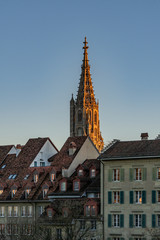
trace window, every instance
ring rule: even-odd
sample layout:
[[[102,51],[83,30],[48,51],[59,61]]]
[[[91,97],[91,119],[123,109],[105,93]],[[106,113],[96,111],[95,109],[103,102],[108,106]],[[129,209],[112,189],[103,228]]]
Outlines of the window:
[[[5,208],[6,207],[2,206],[0,208],[0,217],[4,217],[5,215]]]
[[[51,182],[55,181],[55,177],[56,177],[55,173],[51,173],[50,178]]]
[[[160,203],[160,190],[158,190],[157,193],[157,202]]]
[[[52,209],[48,209],[47,212],[48,217],[52,217],[53,214]]]
[[[8,179],[12,179],[13,175],[11,175],[13,174],[9,175]]]
[[[85,229],[85,221],[84,220],[80,220],[80,229],[83,230]]]
[[[0,235],[4,235],[5,233],[5,224],[0,224]]]
[[[43,197],[44,199],[47,194],[48,190],[47,188],[46,188],[44,189],[43,190]]]
[[[142,240],[142,238],[134,238],[134,240]]]
[[[7,224],[7,234],[10,235],[11,235],[11,224]]]
[[[142,180],[142,169],[140,168],[136,168],[135,171],[135,180],[137,181]]]
[[[79,169],[78,174],[78,176],[83,176],[83,170],[81,169]]]
[[[119,236],[118,238],[116,237],[115,237],[114,236],[113,240],[120,240]]]
[[[62,232],[60,228],[58,228],[57,231],[57,239],[61,239],[62,237]]]
[[[142,215],[140,214],[135,214],[135,227],[142,227]]]
[[[120,203],[120,191],[114,191],[113,194],[114,203]]]
[[[32,233],[32,225],[30,224],[28,224],[26,228],[26,233],[27,235],[31,235]]]
[[[85,206],[85,210],[86,212],[85,211],[86,216],[96,216],[96,207],[93,205],[87,205]]]
[[[34,161],[34,167],[37,167],[37,161]]]
[[[45,166],[45,162],[40,162],[40,166],[44,166],[43,167]]]
[[[66,191],[66,182],[61,182],[61,191]]]
[[[91,216],[95,216],[96,214],[96,207],[95,206],[91,206]]]
[[[14,235],[18,235],[18,225],[16,224],[12,224],[12,234]]]
[[[11,196],[13,199],[17,191],[17,189],[13,189],[11,192]]]
[[[160,180],[160,168],[157,168],[157,179]]]
[[[25,191],[25,198],[27,199],[31,191],[30,187],[29,189],[28,187]]]
[[[97,123],[97,112],[95,112],[94,117],[94,122]]]
[[[38,181],[38,174],[34,174],[34,182],[37,183]]]
[[[6,167],[5,163],[1,168],[2,169],[4,169]]]
[[[15,179],[17,176],[17,174],[14,174],[12,177],[12,179]]]
[[[90,216],[90,206],[88,205],[86,205],[86,216]]]
[[[2,195],[3,191],[3,189],[0,189],[0,195]]]
[[[43,211],[43,206],[38,206],[38,216],[40,217],[42,215]]]
[[[78,130],[78,134],[76,135],[81,136],[83,135],[83,129],[79,127]]]
[[[8,217],[11,217],[12,215],[12,206],[8,206]]]
[[[26,206],[22,206],[21,211],[21,216],[24,217],[26,216]]]
[[[81,122],[82,120],[82,111],[80,110],[78,110],[78,122]]]
[[[94,230],[96,229],[96,222],[97,221],[93,220],[91,222],[91,229]]]
[[[74,187],[73,186],[74,191],[79,191],[80,185],[79,181],[74,181],[73,185]]]
[[[120,181],[120,169],[113,169],[113,181]]]
[[[32,217],[32,206],[28,206],[28,217]]]
[[[90,177],[92,178],[96,177],[96,169],[91,169],[90,172]]]
[[[14,217],[18,217],[18,206],[14,206],[13,209],[13,215]]]
[[[136,196],[136,201],[134,201],[138,204],[142,204],[142,191],[135,191],[135,196],[136,194],[135,198]]]
[[[113,226],[115,227],[119,227],[120,226],[119,215],[120,214],[114,214],[113,217]]]
[[[27,180],[29,176],[29,174],[27,174],[24,178],[24,180]]]

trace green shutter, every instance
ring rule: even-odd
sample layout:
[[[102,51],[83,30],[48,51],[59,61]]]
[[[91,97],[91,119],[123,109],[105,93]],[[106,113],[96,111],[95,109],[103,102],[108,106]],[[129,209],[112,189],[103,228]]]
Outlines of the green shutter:
[[[133,238],[129,238],[129,240],[135,240]]]
[[[112,240],[109,236],[107,239],[108,240]]]
[[[152,214],[152,227],[155,228],[156,226],[156,215],[154,214]]]
[[[120,214],[120,226],[121,228],[124,227],[124,215],[122,214]]]
[[[120,203],[123,204],[124,204],[124,191],[120,191]]]
[[[155,181],[156,181],[157,177],[157,168],[153,168],[152,171],[152,180]]]
[[[120,181],[124,181],[124,169],[120,169]]]
[[[134,170],[135,169],[131,168],[129,170],[129,177],[130,181],[133,181],[134,179]]]
[[[146,202],[146,191],[142,191],[142,204],[145,204]]]
[[[108,171],[108,181],[111,182],[112,182],[112,179],[113,171],[114,170],[110,169]]]
[[[130,214],[129,217],[129,227],[132,228],[133,228],[133,214]]]
[[[142,240],[146,240],[146,238],[142,238]]]
[[[144,214],[142,214],[142,228],[145,228],[146,226],[146,215]]]
[[[133,196],[134,198],[133,193],[135,192],[131,191],[130,192],[130,204],[133,204]]]
[[[112,215],[110,214],[108,214],[108,227],[112,227]]]
[[[120,238],[120,240],[124,240],[124,238]]]
[[[156,191],[154,190],[152,190],[152,204],[155,204],[156,202]]]
[[[112,204],[112,192],[110,190],[108,193],[108,204]]]
[[[147,177],[147,170],[148,169],[144,168],[142,170],[142,180],[145,181],[146,181]]]

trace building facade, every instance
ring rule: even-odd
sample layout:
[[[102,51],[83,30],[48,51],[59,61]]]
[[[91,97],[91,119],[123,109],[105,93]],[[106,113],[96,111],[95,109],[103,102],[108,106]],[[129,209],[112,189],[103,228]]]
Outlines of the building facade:
[[[96,101],[93,88],[91,76],[90,72],[90,68],[87,49],[88,49],[86,38],[85,37],[84,48],[83,46],[84,51],[84,55],[83,62],[81,69],[81,74],[77,97],[75,101],[72,94],[72,97],[70,103],[70,136],[84,136],[88,135],[91,139],[99,151],[101,151],[102,150],[104,145],[100,130],[99,111],[99,105],[98,101]]]
[[[102,168],[101,188],[102,192],[101,201],[101,205],[104,218],[104,239],[111,240],[144,240],[159,239],[160,233],[160,178],[160,140],[142,140],[140,141],[128,141],[126,142],[116,141],[98,158],[101,160]]]

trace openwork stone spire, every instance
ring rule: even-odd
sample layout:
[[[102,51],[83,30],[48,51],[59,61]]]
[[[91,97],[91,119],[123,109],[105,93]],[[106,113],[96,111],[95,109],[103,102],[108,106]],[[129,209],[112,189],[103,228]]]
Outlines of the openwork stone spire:
[[[80,136],[89,135],[91,139],[99,151],[103,150],[104,142],[103,144],[103,139],[100,132],[99,113],[99,105],[95,98],[92,82],[90,71],[90,67],[88,57],[88,51],[87,53],[88,47],[86,38],[85,36],[84,47],[83,45],[84,53],[83,62],[81,68],[81,73],[76,102],[74,99],[72,94],[72,97],[70,103],[70,136]]]

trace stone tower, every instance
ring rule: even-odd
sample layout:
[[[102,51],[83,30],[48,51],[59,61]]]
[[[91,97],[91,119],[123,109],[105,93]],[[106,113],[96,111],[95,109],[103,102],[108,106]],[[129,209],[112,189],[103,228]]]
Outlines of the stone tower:
[[[70,103],[70,136],[82,136],[89,135],[89,136],[99,151],[103,150],[104,142],[103,144],[103,139],[100,132],[99,113],[99,103],[96,101],[93,88],[91,76],[90,72],[90,68],[87,49],[88,49],[87,42],[85,37],[84,45],[83,50],[84,48],[84,52],[83,63],[81,67],[81,75],[78,90],[77,99],[75,100],[74,101],[73,94]]]

